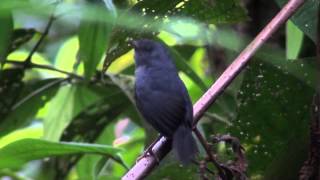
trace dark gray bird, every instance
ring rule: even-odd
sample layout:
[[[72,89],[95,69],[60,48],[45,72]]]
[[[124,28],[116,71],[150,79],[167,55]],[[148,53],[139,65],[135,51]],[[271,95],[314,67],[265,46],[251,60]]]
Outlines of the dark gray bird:
[[[177,157],[183,165],[189,163],[194,157],[198,151],[196,143],[192,135],[193,107],[186,89],[183,83],[179,77],[175,66],[171,60],[168,50],[160,43],[153,41],[144,39],[142,40],[133,41],[133,45],[135,50],[135,62],[136,66],[135,73],[136,78],[135,89],[135,97],[137,108],[148,123],[149,123],[162,135],[172,139],[172,146]]]

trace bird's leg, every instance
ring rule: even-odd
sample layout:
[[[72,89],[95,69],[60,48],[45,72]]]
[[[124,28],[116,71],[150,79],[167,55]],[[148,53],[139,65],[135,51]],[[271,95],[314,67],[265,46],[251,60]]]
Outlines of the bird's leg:
[[[156,154],[152,151],[153,146],[162,138],[162,135],[159,135],[156,140],[152,142],[152,144],[148,146],[148,148],[144,151],[143,155],[142,155],[137,158],[137,162],[141,160],[141,159],[150,155],[154,157],[158,165],[160,161]]]

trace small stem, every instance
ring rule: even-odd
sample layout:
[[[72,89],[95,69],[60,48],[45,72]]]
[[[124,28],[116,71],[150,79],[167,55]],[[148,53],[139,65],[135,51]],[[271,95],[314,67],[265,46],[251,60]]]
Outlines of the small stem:
[[[61,83],[62,82],[68,80],[68,78],[66,79],[58,79],[50,83],[43,86],[29,94],[14,105],[11,109],[12,111],[16,109],[21,105],[33,97],[46,90],[49,89],[49,88]]]
[[[215,113],[206,112],[205,111],[204,116],[208,116],[207,117],[212,119],[217,122],[225,123],[226,125],[230,126],[234,125],[229,121],[228,122],[227,118],[225,118]]]
[[[221,178],[225,177],[224,171],[223,170],[220,165],[216,160],[212,153],[211,152],[210,148],[207,142],[198,129],[198,128],[195,127],[193,130],[195,134],[199,140],[206,152],[210,161],[214,164],[217,169],[220,176]]]
[[[57,69],[51,66],[47,65],[43,65],[30,62],[29,67],[32,68],[36,68],[48,70],[57,72],[68,75],[68,76],[79,79],[83,80],[84,79],[83,77],[73,73],[68,72],[63,70]],[[24,62],[13,60],[8,60],[6,61],[5,62],[5,63],[18,65],[22,65],[23,67],[24,63]]]

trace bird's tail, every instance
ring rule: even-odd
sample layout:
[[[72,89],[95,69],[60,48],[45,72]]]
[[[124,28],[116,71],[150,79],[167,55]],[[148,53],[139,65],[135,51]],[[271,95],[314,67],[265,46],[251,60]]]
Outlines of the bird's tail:
[[[192,135],[192,130],[184,125],[180,125],[174,134],[173,139],[173,146],[174,152],[179,161],[184,165],[185,165],[191,162],[191,160],[193,160],[195,156],[198,152],[197,144],[196,144],[195,140]]]

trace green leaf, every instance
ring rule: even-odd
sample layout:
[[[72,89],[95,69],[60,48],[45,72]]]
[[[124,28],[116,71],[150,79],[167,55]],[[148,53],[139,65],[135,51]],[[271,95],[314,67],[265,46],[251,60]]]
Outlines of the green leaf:
[[[6,59],[7,55],[9,52],[10,46],[13,30],[13,18],[10,12],[0,12],[0,51],[0,67],[1,69],[4,62]]]
[[[38,125],[34,125],[29,127],[17,130],[14,131],[5,136],[0,139],[0,148],[1,148],[15,141],[27,138],[40,139],[43,135],[43,127]]]
[[[122,114],[128,115],[128,113],[125,113],[128,108],[133,106],[129,99],[126,96],[119,88],[111,84],[112,82],[110,84],[103,86],[91,86],[90,90],[100,95],[99,100],[98,100],[88,107],[83,109],[82,112],[77,115],[73,119],[64,132],[62,136],[62,141],[72,141],[75,137],[77,140],[81,139],[82,141],[89,142],[95,141],[96,139],[109,124],[116,120],[117,117]],[[139,120],[131,119],[136,122]]]
[[[93,154],[97,154],[114,157],[115,159],[119,159],[117,154],[122,150],[111,146],[94,144],[59,142],[52,142],[44,140],[36,139],[24,139],[12,143],[0,149],[0,169],[7,168],[16,168],[31,160],[35,160],[47,157],[52,157],[57,156],[87,153]]]
[[[287,59],[295,59],[297,58],[300,51],[301,46],[303,41],[303,32],[295,26],[292,22],[293,21],[289,21],[287,22],[286,31],[286,54]]]
[[[193,82],[199,86],[204,92],[207,90],[207,86],[206,85],[202,80],[188,64],[186,60],[183,56],[178,53],[175,49],[171,48],[170,47],[170,51],[173,57],[174,62],[178,70],[179,70],[185,73],[189,78],[193,80]]]
[[[87,88],[85,84],[76,84],[72,85],[65,86],[60,88],[53,100],[51,100],[48,106],[49,111],[44,118],[44,138],[48,140],[57,141],[59,140],[64,130],[68,126],[72,119],[76,116],[84,109],[96,102],[99,98],[99,95]]]
[[[232,127],[230,128],[233,135],[240,138],[241,142],[245,146],[249,164],[254,164],[254,166],[249,166],[249,170],[250,174],[265,172],[270,167],[272,169],[271,162],[275,161],[281,157],[281,154],[285,153],[290,146],[290,142],[294,142],[299,138],[306,137],[310,118],[310,106],[314,92],[313,88],[309,86],[304,82],[295,77],[292,73],[288,73],[287,69],[291,67],[294,69],[299,66],[275,66],[255,58],[249,65],[245,72],[243,82],[238,94],[238,116]],[[297,177],[299,171],[294,171],[297,167],[293,166],[302,166],[296,163],[301,161],[300,157],[292,157],[285,169],[292,172],[292,176]],[[300,66],[298,70],[300,74],[309,74],[310,72]],[[297,64],[297,60],[292,62],[281,60],[287,64]],[[312,64],[312,61],[304,61],[304,63],[308,63]]]
[[[92,16],[92,18],[96,20],[92,21],[89,21],[85,19],[81,19],[79,30],[79,44],[80,48],[79,51],[80,55],[80,59],[84,62],[84,69],[85,77],[89,79],[95,72],[96,68],[99,63],[101,59],[103,54],[107,48],[110,34],[113,26],[106,21],[107,19],[112,17],[107,13],[114,12],[110,11],[105,13],[101,13],[89,11],[85,11],[82,16]]]
[[[83,75],[84,68],[83,67],[83,62],[80,63],[78,59],[79,44],[78,37],[74,36],[65,40],[59,49],[56,55],[55,62],[54,66],[58,69],[64,70],[64,71],[77,73],[81,75]],[[63,77],[67,76],[64,74],[63,74],[57,74]]]
[[[293,23],[311,39],[315,42],[316,42],[316,30],[318,17],[318,13],[317,10],[319,6],[320,1],[318,0],[309,0],[304,2],[303,6],[298,9],[298,10],[291,19]],[[276,0],[276,1],[279,5],[283,7],[285,3],[289,2],[286,0]]]

